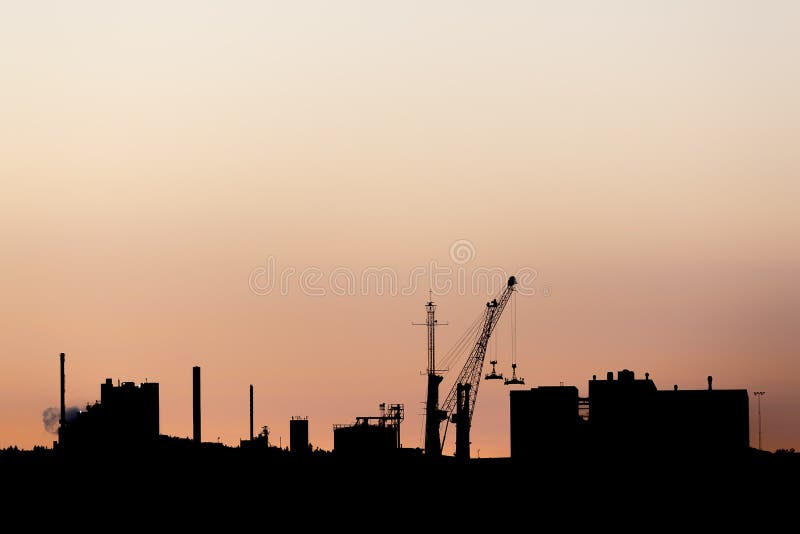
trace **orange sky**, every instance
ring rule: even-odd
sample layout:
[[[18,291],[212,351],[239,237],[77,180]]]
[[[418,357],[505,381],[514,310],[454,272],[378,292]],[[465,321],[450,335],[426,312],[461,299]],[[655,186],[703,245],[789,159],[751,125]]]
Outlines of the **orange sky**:
[[[535,295],[519,298],[519,369],[530,385],[575,383],[584,395],[590,375],[623,368],[649,373],[659,387],[703,388],[710,373],[716,386],[768,391],[763,401],[764,443],[769,448],[800,446],[800,281],[800,179],[800,33],[800,7],[795,1],[552,2],[226,2],[30,2],[3,9],[0,35],[0,446],[50,444],[40,413],[58,402],[58,352],[68,354],[68,401],[74,405],[96,400],[103,378],[161,382],[161,432],[181,436],[191,435],[191,365],[203,366],[204,438],[234,444],[247,433],[247,385],[256,384],[256,425],[269,424],[274,440],[287,437],[290,415],[309,415],[312,443],[332,447],[331,425],[375,413],[379,401],[406,403],[403,444],[419,446],[424,389],[425,331],[409,323],[424,320],[425,282],[412,295],[304,295],[296,278],[286,294],[255,295],[247,283],[252,271],[274,256],[279,269],[316,267],[326,277],[339,266],[360,273],[369,266],[393,267],[402,279],[433,260],[451,268],[450,245],[467,238],[477,251],[464,270],[495,265],[510,273],[526,267],[538,270]],[[488,383],[482,386],[473,428],[473,455],[508,455],[508,388]],[[487,294],[439,294],[442,352],[451,346],[489,298]],[[496,334],[502,370],[508,373],[510,334],[506,316]]]

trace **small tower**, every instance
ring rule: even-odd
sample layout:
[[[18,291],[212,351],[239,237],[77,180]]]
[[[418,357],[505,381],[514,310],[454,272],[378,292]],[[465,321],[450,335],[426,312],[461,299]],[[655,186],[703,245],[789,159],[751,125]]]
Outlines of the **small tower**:
[[[440,423],[446,416],[439,408],[439,385],[443,379],[442,375],[438,374],[435,365],[435,329],[439,324],[435,317],[436,305],[432,300],[432,291],[429,291],[429,300],[426,304],[426,323],[414,323],[420,325],[424,324],[427,328],[427,346],[428,352],[426,375],[427,373],[427,390],[425,416],[425,454],[431,457],[441,457],[441,444],[439,431]]]

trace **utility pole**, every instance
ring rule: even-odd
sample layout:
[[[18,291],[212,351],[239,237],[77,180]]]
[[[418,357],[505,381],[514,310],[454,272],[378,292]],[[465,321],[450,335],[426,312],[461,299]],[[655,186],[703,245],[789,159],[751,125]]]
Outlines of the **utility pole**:
[[[763,391],[758,391],[754,392],[755,397],[756,396],[758,403],[758,449],[762,451],[762,434],[761,411],[761,397],[766,393]]]

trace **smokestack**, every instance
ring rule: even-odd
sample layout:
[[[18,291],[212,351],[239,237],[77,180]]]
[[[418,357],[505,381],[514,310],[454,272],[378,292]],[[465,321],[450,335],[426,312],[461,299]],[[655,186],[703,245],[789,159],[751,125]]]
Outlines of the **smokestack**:
[[[65,353],[60,353],[60,410],[59,430],[60,432],[66,422],[65,390]]]
[[[249,420],[250,426],[249,424],[250,431],[249,433],[251,442],[254,438],[253,412],[254,389],[252,384],[250,385],[249,410]]]
[[[708,384],[708,390],[711,391],[712,389],[712,382],[713,378],[710,374],[707,378]]]
[[[200,366],[193,366],[193,436],[194,442],[199,443],[201,442],[201,406],[200,393],[201,389],[200,376]]]

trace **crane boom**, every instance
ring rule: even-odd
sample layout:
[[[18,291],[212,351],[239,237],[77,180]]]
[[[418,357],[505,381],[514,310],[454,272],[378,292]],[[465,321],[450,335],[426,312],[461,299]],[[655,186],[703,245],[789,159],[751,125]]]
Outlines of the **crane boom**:
[[[477,399],[477,394],[481,379],[487,346],[492,333],[500,318],[505,307],[513,293],[517,278],[511,276],[505,289],[499,297],[487,303],[482,322],[483,326],[473,347],[465,363],[442,405],[443,419],[456,423],[456,456],[462,458],[469,458],[469,430]]]

